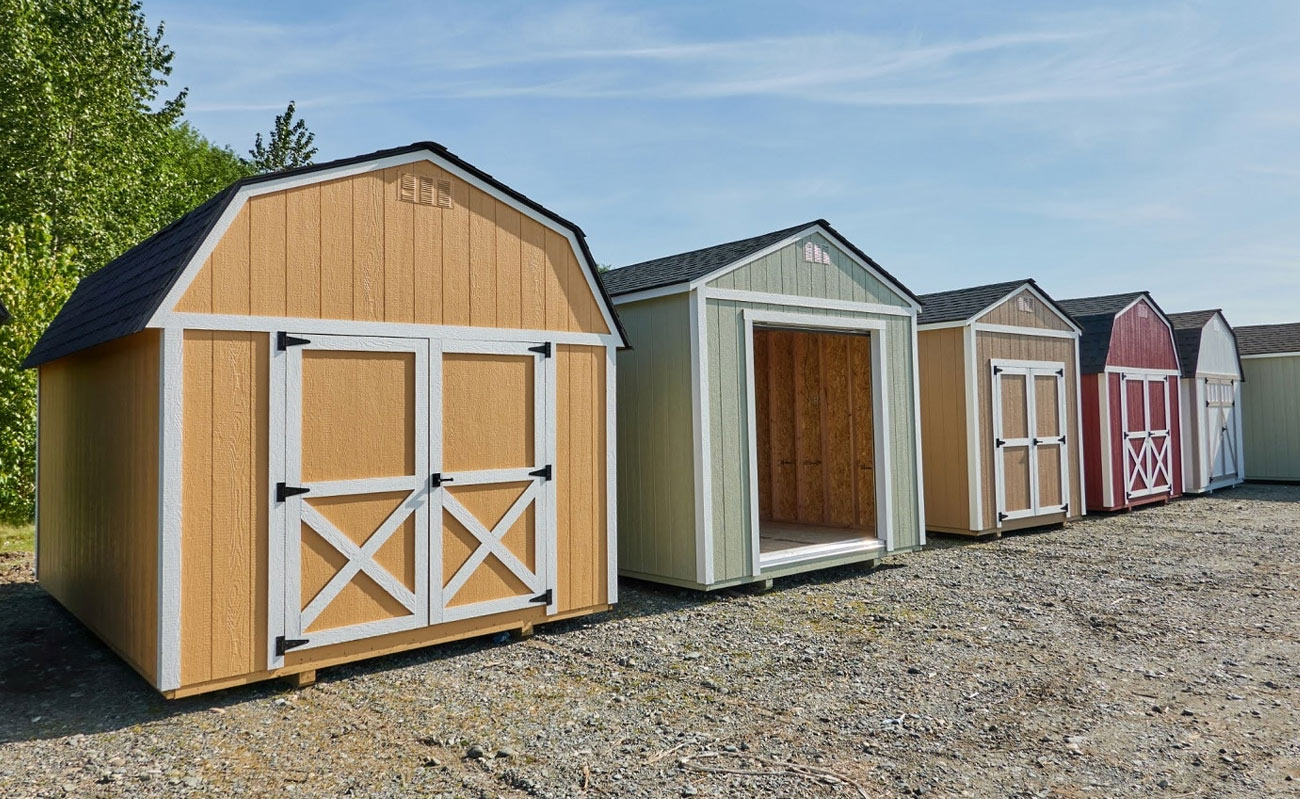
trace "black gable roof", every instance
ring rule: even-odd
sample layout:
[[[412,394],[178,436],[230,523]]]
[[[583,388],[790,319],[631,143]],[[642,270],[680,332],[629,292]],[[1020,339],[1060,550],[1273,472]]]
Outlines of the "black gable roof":
[[[919,303],[919,298],[883,268],[840,234],[823,218],[806,223],[744,239],[646,261],[614,269],[602,274],[607,290],[614,296],[690,282],[759,252],[808,228],[819,226],[837,243],[877,270],[892,286],[909,298]]]
[[[357,156],[241,179],[80,282],[77,287],[25,360],[24,368],[34,367],[96,345],[142,331],[240,189],[250,185],[427,150],[573,232],[596,285],[615,322],[617,335],[626,343],[625,333],[602,283],[581,228],[463,160],[436,142],[423,141]]]
[[[1300,352],[1300,323],[1285,323],[1245,326],[1233,328],[1237,338],[1239,352],[1241,356],[1268,354]]]
[[[986,309],[1027,286],[1031,286],[1059,312],[1068,317],[1067,313],[1031,278],[920,295],[922,307],[917,324],[928,324],[957,321],[967,321]]]
[[[1144,297],[1151,301],[1149,294],[1144,291],[1119,294],[1058,300],[1057,305],[1073,318],[1083,331],[1080,341],[1080,369],[1083,374],[1101,373],[1105,368],[1115,316],[1138,299]]]

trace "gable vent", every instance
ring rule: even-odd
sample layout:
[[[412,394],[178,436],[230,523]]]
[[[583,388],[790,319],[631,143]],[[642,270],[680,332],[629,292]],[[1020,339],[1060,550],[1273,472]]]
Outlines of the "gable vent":
[[[1150,314],[1149,308],[1144,304],[1140,304],[1137,309],[1138,311],[1138,317],[1144,319],[1149,318]]]
[[[449,180],[437,180],[437,187],[438,192],[437,203],[439,207],[448,209],[452,207],[451,185]]]
[[[1033,312],[1034,310],[1033,299],[1023,294],[1017,297],[1017,307],[1020,312]]]
[[[410,173],[402,173],[399,178],[398,187],[399,197],[402,201],[431,206],[435,205],[434,189],[435,179]],[[439,197],[438,206],[445,207],[450,207],[450,202],[444,205]],[[440,192],[442,184],[446,181],[437,181]]]

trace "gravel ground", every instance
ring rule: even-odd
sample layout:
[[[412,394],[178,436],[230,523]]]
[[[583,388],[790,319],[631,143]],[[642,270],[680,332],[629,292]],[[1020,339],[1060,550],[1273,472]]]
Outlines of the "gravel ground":
[[[1300,488],[1247,486],[1206,497],[983,543],[934,535],[929,550],[901,557],[874,571],[848,568],[783,580],[766,595],[733,590],[710,596],[625,582],[615,612],[549,626],[530,640],[500,644],[480,639],[323,671],[318,686],[295,692],[275,682],[177,702],[165,702],[30,582],[30,555],[0,559],[0,797],[210,795],[492,797],[860,796],[1099,797],[1300,795]]]

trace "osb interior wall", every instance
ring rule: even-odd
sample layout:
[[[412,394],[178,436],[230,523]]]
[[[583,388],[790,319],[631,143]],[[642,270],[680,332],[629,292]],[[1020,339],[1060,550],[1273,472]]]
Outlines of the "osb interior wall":
[[[1076,340],[1055,337],[981,332],[977,334],[976,363],[978,372],[980,441],[985,442],[980,448],[980,457],[983,499],[983,530],[996,527],[996,481],[994,475],[993,447],[987,444],[993,441],[991,359],[1028,360],[1061,362],[1065,363],[1066,425],[1070,487],[1069,519],[1080,516],[1082,508],[1078,431],[1078,377],[1075,360]]]
[[[268,547],[267,490],[269,336],[264,333],[186,331],[184,345],[184,413],[182,553],[182,686],[189,686],[265,673],[266,654]],[[561,345],[557,350],[557,461],[558,575],[557,602],[562,613],[606,604],[607,596],[605,348]],[[457,635],[504,620],[545,622],[544,609],[538,608],[298,652],[285,659],[290,668],[300,668]]]
[[[414,163],[253,197],[239,212],[175,309],[184,312],[457,325],[609,333],[597,302],[568,239],[426,160]],[[399,198],[400,177],[407,174],[450,183],[451,208],[414,203]]]
[[[1027,289],[1023,289],[976,320],[981,323],[1007,325],[1066,331],[1071,329],[1068,323],[1064,320],[1052,309]],[[1020,303],[1023,297],[1024,304]]]
[[[151,681],[156,677],[158,592],[157,588],[159,375],[160,333],[151,329],[43,365],[39,371],[40,388],[38,576],[40,585]]]
[[[957,327],[918,332],[920,399],[926,521],[929,526],[964,530],[970,527],[970,492],[965,399],[966,395],[964,345],[964,328]]]

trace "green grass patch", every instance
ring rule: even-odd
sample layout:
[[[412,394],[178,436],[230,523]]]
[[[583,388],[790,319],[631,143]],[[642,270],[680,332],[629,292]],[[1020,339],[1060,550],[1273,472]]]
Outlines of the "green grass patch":
[[[0,553],[19,552],[34,552],[34,524],[15,526],[0,524]]]

